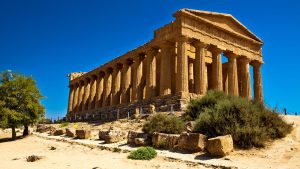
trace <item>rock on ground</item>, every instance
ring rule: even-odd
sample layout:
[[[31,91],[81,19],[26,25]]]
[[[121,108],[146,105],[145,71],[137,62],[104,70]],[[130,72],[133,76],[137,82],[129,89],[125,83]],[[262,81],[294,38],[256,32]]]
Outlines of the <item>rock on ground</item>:
[[[178,134],[173,134],[157,133],[153,133],[152,138],[152,143],[154,147],[168,149],[175,149],[178,143],[178,142],[180,135]]]
[[[66,131],[66,136],[71,137],[75,137],[75,131],[73,129],[67,128]]]
[[[178,142],[178,149],[181,150],[191,152],[195,152],[204,151],[206,146],[207,139],[205,135],[197,133],[184,133],[180,135]]]
[[[81,129],[83,130],[76,130],[76,134],[77,138],[82,139],[87,139],[91,137],[91,131],[89,130],[85,130]]]
[[[231,135],[224,135],[226,136],[221,136],[213,138],[208,139],[207,144],[207,149],[208,153],[212,156],[218,156],[222,157],[227,155],[231,152],[233,151],[233,140]]]

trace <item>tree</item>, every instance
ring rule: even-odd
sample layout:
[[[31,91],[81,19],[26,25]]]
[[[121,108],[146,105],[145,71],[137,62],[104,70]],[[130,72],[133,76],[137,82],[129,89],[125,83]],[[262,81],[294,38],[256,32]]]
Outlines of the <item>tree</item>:
[[[0,73],[0,127],[8,128],[12,128],[12,138],[15,139],[16,135],[15,128],[23,125],[24,129],[23,136],[28,135],[28,126],[44,118],[44,107],[40,102],[43,97],[38,89],[34,80],[32,77],[27,77],[23,75],[17,73],[13,73],[9,71],[4,71],[6,72]]]

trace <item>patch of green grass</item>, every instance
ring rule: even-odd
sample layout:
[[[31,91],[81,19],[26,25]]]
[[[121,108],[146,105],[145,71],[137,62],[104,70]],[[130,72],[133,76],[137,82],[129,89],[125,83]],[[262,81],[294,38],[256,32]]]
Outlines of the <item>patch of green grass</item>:
[[[60,124],[60,128],[67,127],[69,124],[69,122],[63,122]]]
[[[151,147],[141,147],[136,150],[131,152],[130,153],[128,157],[129,159],[138,160],[149,160],[155,158],[157,155],[157,153],[155,149]]]

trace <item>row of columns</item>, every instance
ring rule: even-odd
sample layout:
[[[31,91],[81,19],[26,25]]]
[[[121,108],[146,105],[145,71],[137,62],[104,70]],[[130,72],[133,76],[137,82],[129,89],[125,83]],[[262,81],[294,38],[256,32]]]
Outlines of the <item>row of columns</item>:
[[[250,75],[249,66],[250,60],[245,57],[238,56],[232,52],[223,51],[215,46],[208,45],[198,40],[192,40],[186,37],[180,37],[176,39],[177,44],[177,49],[175,46],[176,43],[169,42],[165,42],[160,45],[160,50],[153,48],[128,60],[123,63],[119,63],[84,80],[70,86],[69,102],[68,111],[77,112],[95,109],[102,107],[115,105],[137,101],[154,97],[167,95],[175,93],[177,94],[190,93],[189,86],[189,77],[194,76],[194,85],[193,92],[199,95],[205,94],[207,90],[208,76],[206,64],[206,51],[209,50],[212,55],[211,81],[212,89],[220,91],[224,90],[222,73],[222,53],[224,53],[228,59],[228,93],[232,95],[245,97],[251,99]],[[256,101],[263,102],[262,97],[261,63],[257,61],[252,61],[254,76],[254,95]],[[189,58],[187,52],[189,43],[195,47],[195,58],[193,66],[193,73],[189,68]]]

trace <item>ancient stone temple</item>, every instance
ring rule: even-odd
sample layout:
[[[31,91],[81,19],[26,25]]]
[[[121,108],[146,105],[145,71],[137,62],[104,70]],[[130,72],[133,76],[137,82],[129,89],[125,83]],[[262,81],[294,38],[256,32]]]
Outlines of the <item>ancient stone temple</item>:
[[[99,119],[106,120],[113,120],[117,118],[125,118],[139,111],[142,113],[147,113],[151,107],[155,106],[155,111],[162,111],[181,110],[190,99],[204,95],[209,90],[217,90],[226,92],[227,94],[245,97],[252,100],[252,89],[254,92],[253,96],[254,101],[263,102],[263,95],[261,69],[263,63],[262,54],[262,48],[263,42],[236,19],[232,15],[212,12],[186,9],[182,9],[173,14],[175,20],[154,31],[154,38],[145,44],[87,73],[73,73],[69,74],[70,81],[69,84],[70,91],[67,118],[71,120]]]

